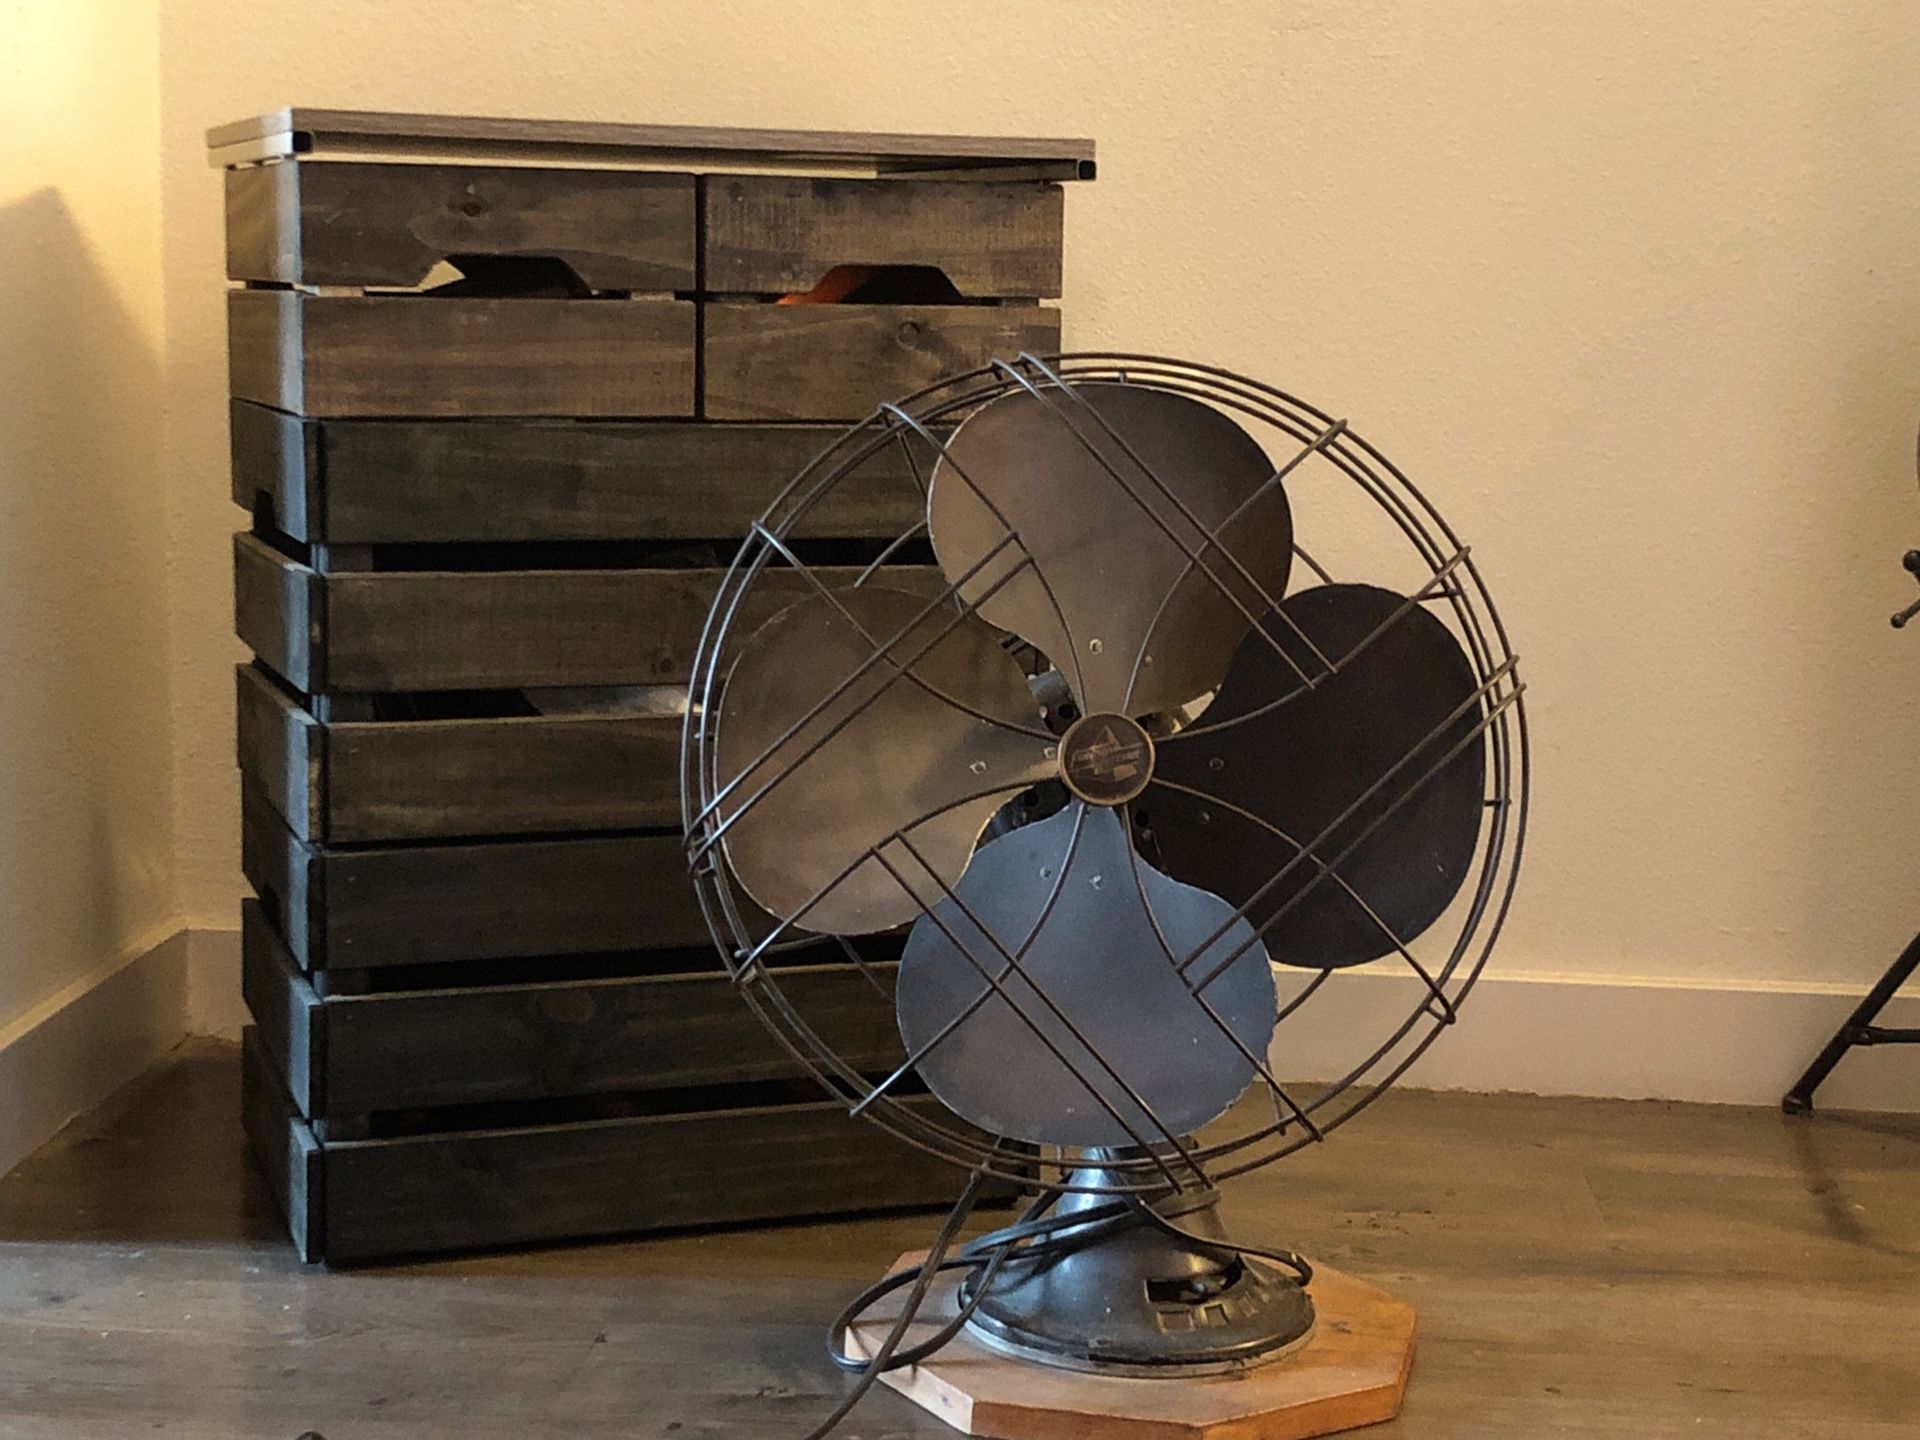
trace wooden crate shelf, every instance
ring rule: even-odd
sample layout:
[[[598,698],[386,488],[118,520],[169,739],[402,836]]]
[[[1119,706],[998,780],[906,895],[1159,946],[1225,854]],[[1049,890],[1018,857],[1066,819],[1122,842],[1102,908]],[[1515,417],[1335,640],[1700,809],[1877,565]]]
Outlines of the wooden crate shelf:
[[[232,496],[251,522],[234,539],[235,629],[252,653],[235,684],[245,872],[256,895],[243,912],[248,1134],[303,1256],[350,1264],[422,1252],[947,1202],[960,1172],[846,1114],[761,1027],[720,964],[685,867],[678,774],[685,688],[710,606],[743,535],[806,466],[881,402],[994,359],[1059,349],[1063,180],[1091,174],[1090,145],[914,136],[810,137],[838,174],[806,174],[809,137],[560,125],[300,111],[223,129],[212,140],[226,174]],[[794,527],[792,541],[819,577],[849,584],[887,554],[871,581],[930,596],[945,588],[924,538],[887,550],[922,521],[935,446],[905,433],[886,441]],[[830,940],[779,955],[788,991],[821,1035],[860,1070],[884,1075],[902,1058],[889,990],[897,937],[848,953]],[[805,580],[776,566],[748,591],[739,637],[805,591]],[[925,1095],[904,1102],[957,1124]]]

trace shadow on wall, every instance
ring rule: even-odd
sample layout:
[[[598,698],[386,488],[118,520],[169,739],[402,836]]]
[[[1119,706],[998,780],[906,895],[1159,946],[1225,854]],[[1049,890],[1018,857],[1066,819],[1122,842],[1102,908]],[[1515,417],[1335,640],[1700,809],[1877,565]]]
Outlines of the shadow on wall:
[[[0,929],[7,963],[0,965],[0,1026],[112,958],[172,915],[170,718],[167,689],[166,591],[168,518],[161,461],[162,381],[154,340],[130,314],[61,195],[45,188],[0,207],[0,274],[7,278],[8,329],[0,354]]]

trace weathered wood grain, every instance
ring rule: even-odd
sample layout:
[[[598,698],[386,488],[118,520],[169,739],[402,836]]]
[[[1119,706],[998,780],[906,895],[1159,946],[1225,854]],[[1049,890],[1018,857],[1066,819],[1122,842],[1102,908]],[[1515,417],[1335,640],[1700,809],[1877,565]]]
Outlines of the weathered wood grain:
[[[415,844],[334,849],[299,839],[255,784],[243,785],[242,867],[249,882],[268,904],[276,926],[302,969],[349,969],[445,962],[704,947],[711,943],[687,874],[678,832],[531,840],[496,839],[476,844]]]
[[[329,807],[322,727],[258,667],[242,665],[237,669],[236,729],[237,762],[242,775],[299,836],[324,834]]]
[[[256,404],[232,400],[229,407],[231,492],[234,503],[254,515],[259,522],[301,541],[326,539],[319,432],[316,423]]]
[[[292,416],[241,400],[232,403],[233,499],[297,541],[332,543],[395,543],[686,539],[737,540],[796,475],[846,432],[834,424],[751,424],[503,419],[465,421],[319,420]],[[924,517],[924,485],[935,451],[916,437],[885,444],[796,521],[792,534],[804,538],[893,538]]]
[[[1052,353],[1059,350],[1060,320],[1057,309],[1020,305],[786,305],[715,302],[706,304],[704,315],[704,414],[712,420],[850,420],[867,416],[883,401],[898,399],[941,378],[976,368],[995,358],[1012,359],[1023,352]]]
[[[666,299],[557,299],[406,296],[314,296],[292,290],[229,291],[229,370],[232,396],[290,412],[318,416],[690,416],[693,412],[694,322],[693,303]]]
[[[329,1263],[348,1264],[412,1253],[885,1208],[946,1204],[958,1188],[960,1172],[847,1115],[837,1102],[769,1107],[368,1141],[328,1147],[324,1157],[325,1251]]]
[[[241,1091],[241,1124],[250,1154],[284,1220],[299,1259],[312,1262],[322,1259],[322,1223],[325,1207],[325,1179],[320,1148],[309,1127],[292,1108],[270,1054],[254,1027],[247,1027],[243,1037],[244,1064]]]
[[[714,596],[726,572],[718,568],[601,570],[358,572],[324,575],[242,533],[235,541],[240,635],[275,672],[304,692],[404,692],[683,684],[688,679]],[[807,579],[791,569],[768,569],[748,592],[735,619],[735,633],[742,639],[810,589]],[[876,583],[931,597],[946,586],[936,566],[890,567]],[[821,566],[814,575],[827,586],[851,584],[862,573],[859,566]]]
[[[323,1004],[276,934],[259,901],[242,902],[242,992],[258,1036],[296,1106],[309,1119],[325,1113],[325,1084],[332,1064],[326,1046]]]
[[[830,270],[841,264],[934,266],[967,298],[1054,298],[1060,294],[1064,212],[1063,191],[1055,184],[853,180],[744,175],[708,177],[705,188],[706,290],[721,293],[787,293],[808,291]]]
[[[309,1119],[403,1109],[622,1093],[798,1078],[806,1072],[769,1037],[723,971],[510,984],[458,985],[459,966],[448,966],[449,984],[438,988],[320,998],[254,901],[243,907],[243,969],[246,999],[262,1038],[280,1065],[290,1096]],[[890,1069],[902,1056],[890,996],[853,965],[784,967],[781,988],[834,1051],[862,1070]],[[893,967],[879,964],[873,976],[890,985]]]
[[[229,170],[226,174],[227,274],[235,280],[319,286],[417,286],[439,261],[469,256],[553,258],[562,261],[591,289],[665,293],[694,287],[695,182],[691,175],[654,172],[447,165],[284,162]]]
[[[239,667],[238,748],[242,772],[300,840],[354,843],[669,827],[679,822],[677,762],[681,723],[675,716],[580,715],[319,724],[265,674],[250,665]]]
[[[312,570],[289,559],[244,531],[233,539],[235,632],[264,663],[297,689],[309,693],[325,687],[325,653],[319,578]]]

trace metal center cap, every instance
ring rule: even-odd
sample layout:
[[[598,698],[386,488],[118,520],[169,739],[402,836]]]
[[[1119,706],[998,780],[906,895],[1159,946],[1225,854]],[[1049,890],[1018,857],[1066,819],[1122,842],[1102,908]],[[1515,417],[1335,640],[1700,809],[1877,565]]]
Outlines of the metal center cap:
[[[1152,776],[1155,752],[1150,735],[1132,719],[1116,713],[1093,713],[1080,718],[1066,731],[1060,743],[1061,778],[1072,793],[1091,804],[1115,807],[1135,799],[1146,787]]]

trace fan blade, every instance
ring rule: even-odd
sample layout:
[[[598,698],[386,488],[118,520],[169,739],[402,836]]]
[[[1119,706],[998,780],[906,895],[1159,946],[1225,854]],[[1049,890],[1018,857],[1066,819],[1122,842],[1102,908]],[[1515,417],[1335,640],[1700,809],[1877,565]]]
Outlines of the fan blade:
[[[958,879],[985,824],[1011,793],[1058,772],[1027,681],[990,626],[912,595],[872,585],[805,597],[772,618],[751,638],[733,666],[720,705],[715,744],[719,826],[728,861],[750,898],[777,917],[794,915],[802,929],[843,935],[884,930],[914,917],[944,893],[893,835],[903,831],[944,881]]]
[[[897,1016],[908,1053],[933,1093],[956,1113],[989,1132],[1037,1143],[1082,1146],[1163,1143],[1216,1118],[1246,1089],[1271,1039],[1276,1017],[1275,984],[1264,948],[1222,899],[1169,878],[1140,861],[1136,884],[1123,811],[1075,802],[1059,813],[983,846],[950,898],[916,923],[904,949],[896,984]],[[1167,953],[1181,959],[1224,926],[1224,931],[1181,975]],[[1243,945],[1247,948],[1196,996],[1189,989]]]
[[[1144,800],[1159,858],[1172,875],[1215,891],[1239,906],[1250,901],[1306,846],[1336,870],[1326,878],[1312,856],[1298,861],[1248,911],[1277,961],[1317,969],[1353,965],[1390,954],[1428,928],[1446,910],[1471,867],[1484,809],[1485,747],[1473,742],[1446,758],[1481,722],[1474,667],[1454,636],[1434,614],[1393,591],[1342,583],[1301,591],[1279,607],[1293,626],[1271,616],[1264,627],[1289,658],[1283,659],[1260,633],[1248,635],[1217,695],[1190,730],[1159,742],[1153,788]],[[1318,675],[1307,640],[1340,669],[1307,689],[1292,665]],[[1334,860],[1376,822],[1380,823],[1344,860]],[[1444,760],[1444,765],[1403,803],[1408,791]],[[1371,799],[1361,796],[1392,771]]]
[[[961,422],[934,468],[929,491],[929,529],[939,564],[984,617],[1045,651],[1073,685],[1083,713],[1149,714],[1182,704],[1216,687],[1253,618],[1284,592],[1292,557],[1290,509],[1274,466],[1256,442],[1227,415],[1192,399],[1139,385],[1090,383],[1003,395]],[[1007,580],[1026,550],[1033,567]],[[1011,528],[1020,542],[997,551]],[[1222,526],[1218,545],[1206,533]]]

